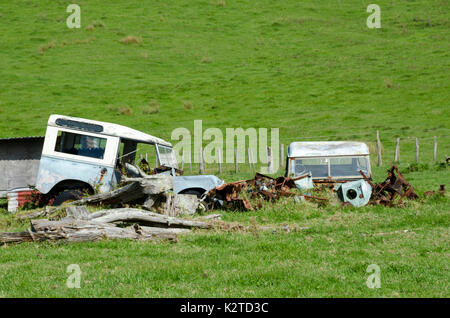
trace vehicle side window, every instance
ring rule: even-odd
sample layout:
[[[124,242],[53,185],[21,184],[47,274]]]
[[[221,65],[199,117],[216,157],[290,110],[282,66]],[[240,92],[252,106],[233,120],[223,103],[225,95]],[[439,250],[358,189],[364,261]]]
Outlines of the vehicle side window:
[[[95,137],[91,136],[67,132],[59,131],[55,147],[55,151],[70,154],[94,158],[103,159],[107,140],[104,138]]]

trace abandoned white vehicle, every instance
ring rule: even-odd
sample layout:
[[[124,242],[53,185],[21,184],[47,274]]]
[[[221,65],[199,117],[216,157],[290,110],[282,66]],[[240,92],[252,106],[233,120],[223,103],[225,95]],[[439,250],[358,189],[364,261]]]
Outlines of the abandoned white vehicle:
[[[187,176],[176,176],[177,162],[171,143],[150,135],[128,127],[116,124],[59,115],[51,115],[48,121],[45,137],[35,137],[0,139],[0,167],[4,174],[0,181],[0,197],[7,194],[34,187],[41,193],[54,196],[53,205],[59,205],[68,200],[73,200],[79,198],[82,192],[107,192],[120,182],[124,170],[132,175],[136,170],[133,165],[140,146],[147,145],[154,147],[158,168],[165,167],[157,172],[173,174],[174,192],[178,194],[195,194],[199,196],[213,188],[224,183],[221,179],[211,175]]]
[[[344,202],[348,202],[355,206],[363,206],[369,202],[372,191],[370,184],[363,179],[365,175],[368,179],[372,178],[369,149],[366,144],[362,142],[342,141],[318,141],[316,142],[294,142],[289,145],[287,155],[285,175],[297,177],[307,175],[309,176],[296,181],[296,184],[299,189],[304,190],[314,187],[314,183],[336,183],[335,189],[338,191],[339,196]]]

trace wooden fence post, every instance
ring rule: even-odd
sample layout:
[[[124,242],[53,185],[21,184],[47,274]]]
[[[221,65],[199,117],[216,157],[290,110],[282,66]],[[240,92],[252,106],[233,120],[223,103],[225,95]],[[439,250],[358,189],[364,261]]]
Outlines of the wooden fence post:
[[[416,138],[416,163],[419,163],[419,141],[417,137]]]
[[[182,151],[181,166],[181,170],[184,170],[184,148]]]
[[[400,163],[400,150],[399,146],[400,138],[397,138],[396,142],[395,155],[394,162],[396,162]]]
[[[188,160],[189,164],[190,174],[192,174],[192,160],[191,149],[189,149],[188,156],[189,154]]]
[[[200,174],[203,174],[204,173],[203,160],[203,156],[202,147],[200,147],[199,150],[199,164]]]
[[[271,147],[267,147],[267,152],[268,168],[268,173],[271,174],[273,173],[273,167],[272,154]]]
[[[206,157],[203,152],[202,150],[203,163],[204,171],[208,170],[207,169],[207,162]]]
[[[437,138],[438,137],[434,136],[434,142],[433,157],[434,164],[436,164],[437,160]]]
[[[234,151],[235,168],[235,173],[238,173],[238,169],[237,154],[237,148],[235,148]]]
[[[382,165],[382,160],[381,147],[381,143],[379,135],[379,131],[377,129],[377,137],[376,135],[377,139],[377,165],[380,166]]]
[[[222,161],[221,150],[222,149],[218,148],[218,159],[219,171],[220,175],[222,172]]]
[[[249,158],[251,158],[252,168],[253,166],[253,171],[256,172],[256,166],[255,168],[256,161],[254,159],[252,148],[249,147]]]

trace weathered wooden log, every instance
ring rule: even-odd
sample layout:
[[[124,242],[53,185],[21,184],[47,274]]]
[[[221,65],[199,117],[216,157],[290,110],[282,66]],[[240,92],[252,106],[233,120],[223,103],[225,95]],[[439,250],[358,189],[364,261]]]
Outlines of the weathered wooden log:
[[[131,208],[117,208],[119,209],[101,210],[90,215],[90,220],[101,223],[110,223],[119,221],[136,222],[167,227],[196,228],[208,229],[212,227],[208,223],[193,220],[189,220],[167,216],[143,210]]]
[[[34,235],[44,234],[55,239],[63,239],[72,242],[97,241],[104,238],[111,239],[124,239],[147,240],[157,240],[159,239],[176,240],[176,236],[174,233],[166,232],[159,232],[143,229],[140,227],[123,228],[117,227],[111,224],[80,220],[67,218],[59,221],[50,221],[45,219],[35,220],[31,221],[32,230],[31,234]]]
[[[143,195],[139,188],[139,182],[133,182],[121,188],[106,193],[102,193],[82,198],[79,200],[71,202],[75,205],[90,204],[97,204],[101,203],[104,204],[125,203],[137,200],[137,199],[142,198]]]
[[[173,229],[159,228],[140,226],[136,224],[127,228],[120,228],[110,224],[104,224],[68,218],[60,221],[51,221],[44,219],[31,221],[32,231],[4,233],[0,233],[0,243],[16,243],[51,240],[61,240],[71,242],[76,242],[97,241],[105,238],[110,239],[158,240],[162,240],[177,241],[177,234],[190,232],[190,230],[177,228]]]
[[[149,234],[159,235],[162,234],[180,234],[187,233],[191,232],[191,230],[186,228],[169,228],[153,227],[141,226],[137,224],[135,224],[129,228],[133,228],[135,231],[140,231]]]
[[[132,182],[124,187],[105,193],[102,193],[82,198],[79,200],[72,202],[73,205],[92,204],[113,204],[134,202],[138,200],[145,200],[149,195],[153,195],[163,193],[173,189],[173,177],[169,175],[149,175],[142,178],[124,178],[125,182]]]
[[[23,215],[18,216],[18,218],[22,220],[29,219],[38,218],[36,217],[44,216],[48,214],[48,210],[42,210],[38,211],[34,211]]]
[[[51,236],[44,233],[33,233],[30,231],[25,231],[23,232],[6,232],[0,233],[0,243],[14,243],[29,242],[46,240]]]
[[[85,206],[70,206],[66,208],[66,213],[67,217],[72,218],[83,220],[88,220],[90,212],[88,210]]]
[[[3,243],[11,243],[20,242],[33,241],[33,240],[31,236],[28,232],[4,232],[0,233],[0,242]]]
[[[167,194],[166,197],[169,198],[170,196],[170,207],[167,203],[165,207],[166,209],[165,214],[169,216],[188,215],[194,215],[197,210],[199,206],[200,201],[196,195],[186,194]]]
[[[198,217],[201,219],[210,220],[214,219],[218,219],[220,220],[222,216],[221,214],[211,214],[207,215]]]
[[[143,194],[159,194],[173,189],[173,176],[164,174],[158,174],[156,175],[146,175],[142,178],[124,178],[124,182],[139,182],[140,188],[141,186]]]

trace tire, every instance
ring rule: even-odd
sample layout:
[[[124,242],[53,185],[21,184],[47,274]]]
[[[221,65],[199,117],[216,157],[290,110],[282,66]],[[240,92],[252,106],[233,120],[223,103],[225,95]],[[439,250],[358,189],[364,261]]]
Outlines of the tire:
[[[54,200],[52,204],[52,206],[59,206],[66,202],[73,201],[80,199],[83,195],[83,193],[79,190],[63,190],[65,191],[59,193]]]
[[[188,189],[183,191],[182,191],[178,194],[186,194],[195,195],[200,199],[202,196],[204,192],[203,190],[203,192],[199,189],[200,190],[192,189]]]

